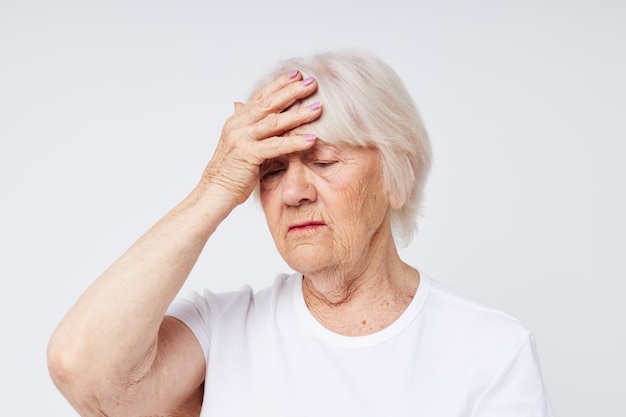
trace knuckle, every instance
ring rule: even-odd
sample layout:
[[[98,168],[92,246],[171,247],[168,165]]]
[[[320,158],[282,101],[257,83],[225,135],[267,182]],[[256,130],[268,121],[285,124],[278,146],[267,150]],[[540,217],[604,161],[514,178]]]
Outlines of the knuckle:
[[[267,96],[264,92],[260,92],[255,95],[254,100],[255,105],[260,109],[266,111],[272,108],[272,103],[271,98]]]
[[[244,131],[245,136],[251,138],[257,138],[259,135],[259,130],[257,126],[255,125],[248,125],[243,129]]]
[[[282,154],[284,146],[284,142],[283,138],[277,137],[273,137],[262,142],[262,146],[263,148],[260,153],[264,159],[268,159],[276,157]]]
[[[283,137],[276,137],[268,143],[268,144],[273,153],[276,153],[280,151],[283,147],[285,140]]]
[[[272,128],[272,129],[277,127],[279,123],[279,118],[277,114],[275,113],[270,113],[265,117],[264,122],[268,128]]]

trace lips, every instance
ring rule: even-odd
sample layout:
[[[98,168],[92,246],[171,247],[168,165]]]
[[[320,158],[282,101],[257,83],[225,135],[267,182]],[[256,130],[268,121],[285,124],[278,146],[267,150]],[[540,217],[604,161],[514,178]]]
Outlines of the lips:
[[[325,225],[325,223],[320,221],[306,221],[308,222],[304,222],[295,224],[289,226],[288,231],[291,232],[313,230],[317,228]]]

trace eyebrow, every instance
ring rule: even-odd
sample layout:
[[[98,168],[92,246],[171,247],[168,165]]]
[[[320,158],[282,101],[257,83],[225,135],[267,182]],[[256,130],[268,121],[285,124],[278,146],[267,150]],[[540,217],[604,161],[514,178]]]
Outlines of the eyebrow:
[[[320,156],[321,153],[329,152],[335,154],[339,151],[339,146],[326,142],[322,140],[318,139],[314,145],[310,148],[303,151],[282,155],[275,158],[267,159],[261,164],[261,168],[267,167],[270,164],[275,161],[279,161],[282,159],[287,158],[298,153],[303,160],[310,160]]]
[[[312,156],[314,157],[319,155],[320,153],[328,151],[332,153],[337,153],[339,150],[338,146],[323,141],[318,139],[314,145],[310,148],[302,152],[304,158],[308,158]]]

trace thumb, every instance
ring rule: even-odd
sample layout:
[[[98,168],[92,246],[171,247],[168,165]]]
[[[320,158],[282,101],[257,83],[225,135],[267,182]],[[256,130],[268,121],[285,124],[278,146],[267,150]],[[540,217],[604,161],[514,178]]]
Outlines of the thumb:
[[[245,104],[243,102],[235,101],[234,104],[234,109],[235,113],[242,109],[243,108]]]

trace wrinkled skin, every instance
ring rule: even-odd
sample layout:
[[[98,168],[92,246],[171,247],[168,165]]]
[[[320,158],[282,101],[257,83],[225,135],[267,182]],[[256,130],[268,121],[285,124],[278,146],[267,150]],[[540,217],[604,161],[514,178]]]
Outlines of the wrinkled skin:
[[[316,81],[310,78],[304,80],[298,72],[295,76],[284,76],[256,92],[248,103],[235,102],[235,112],[226,122],[216,149],[204,173],[202,184],[216,185],[223,188],[224,198],[236,205],[244,202],[255,188],[259,177],[259,167],[265,160],[294,152],[303,151],[313,145],[315,139],[313,135],[307,135],[305,131],[298,135],[291,133],[293,129],[316,119],[323,113],[318,102],[308,106],[292,106],[295,102],[312,94],[317,88]]]
[[[374,252],[380,249],[379,231],[386,223],[389,207],[381,174],[377,150],[370,148],[360,148],[344,145],[334,146],[319,140],[314,147],[306,151],[281,157],[268,162],[262,167],[260,194],[268,225],[278,250],[289,266],[309,277],[325,276],[325,282],[318,282],[317,286],[333,292],[333,287],[343,285],[346,277],[355,277],[368,268]]]

